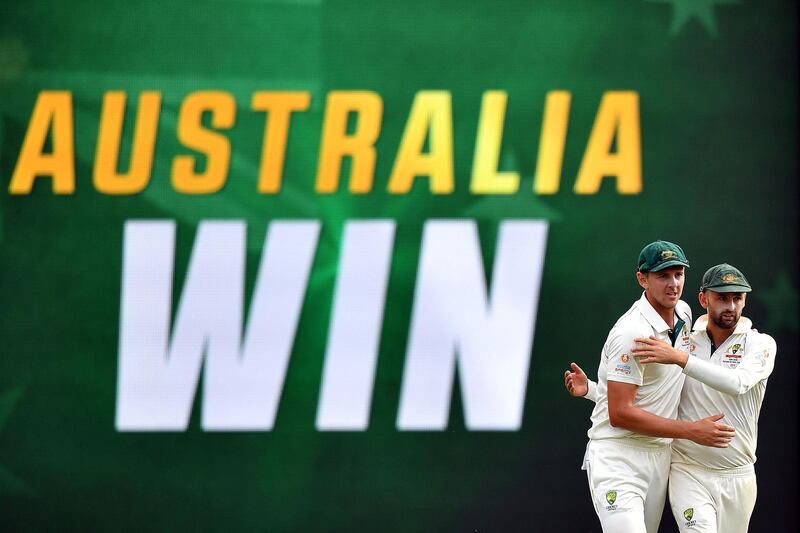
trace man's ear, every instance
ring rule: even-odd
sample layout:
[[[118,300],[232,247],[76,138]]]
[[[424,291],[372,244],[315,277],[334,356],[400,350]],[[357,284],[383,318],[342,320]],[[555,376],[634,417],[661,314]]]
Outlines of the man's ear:
[[[704,291],[701,291],[698,295],[698,299],[700,304],[702,308],[707,309],[708,307],[708,299]]]
[[[637,270],[636,274],[637,280],[641,287],[646,290],[648,285],[647,284],[647,276],[645,273],[639,272]]]

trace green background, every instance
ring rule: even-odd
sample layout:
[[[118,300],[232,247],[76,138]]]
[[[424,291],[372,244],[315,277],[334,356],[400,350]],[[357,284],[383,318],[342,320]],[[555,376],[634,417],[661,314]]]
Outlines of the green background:
[[[703,269],[725,260],[742,268],[755,288],[744,313],[778,341],[778,358],[760,418],[759,495],[750,531],[789,531],[797,526],[797,198],[796,3],[788,1],[665,0],[456,2],[450,1],[357,2],[336,0],[12,1],[0,4],[0,512],[3,530],[22,530],[503,531],[600,531],[580,468],[591,404],[569,398],[562,387],[562,371],[575,359],[594,377],[600,349],[610,326],[640,293],[632,274],[640,246],[659,237],[681,243],[692,263],[684,297],[699,315],[695,294]],[[235,217],[249,221],[248,295],[252,287],[267,223],[276,218],[315,218],[324,224],[274,431],[267,433],[203,433],[195,409],[188,432],[120,435],[114,428],[123,222],[141,217],[178,220],[176,295],[180,289],[198,221]],[[399,432],[395,424],[422,227],[427,218],[461,217],[478,219],[488,276],[499,220],[510,218],[548,218],[550,229],[522,429],[517,432],[467,432],[457,385],[447,432]],[[395,218],[397,231],[369,428],[365,433],[319,433],[314,426],[342,226],[347,218]],[[160,90],[164,96],[153,179],[145,193],[124,197],[104,196],[93,190],[91,176],[103,92],[114,89],[127,90],[131,104],[141,90]],[[325,94],[338,89],[376,90],[385,102],[374,191],[366,195],[313,193]],[[172,157],[186,152],[174,135],[179,105],[188,92],[208,89],[229,90],[239,103],[236,125],[229,133],[234,152],[227,186],[217,195],[198,197],[175,194],[168,179]],[[608,178],[597,196],[577,196],[571,191],[602,95],[607,90],[634,90],[640,93],[644,190],[640,195],[620,196]],[[453,92],[456,192],[434,197],[422,177],[409,195],[389,196],[384,190],[415,92],[431,88]],[[48,89],[72,90],[75,106],[77,191],[73,196],[53,196],[49,179],[40,179],[30,196],[9,196],[8,185],[38,92]],[[311,90],[312,109],[294,117],[282,193],[270,197],[255,192],[265,115],[248,110],[254,90]],[[468,191],[481,94],[496,88],[509,93],[501,169],[522,174],[521,192],[511,196],[473,196]],[[571,90],[573,98],[561,189],[555,196],[535,196],[531,191],[546,92]],[[131,125],[126,121],[124,162],[130,149]],[[668,511],[661,530],[676,530]]]

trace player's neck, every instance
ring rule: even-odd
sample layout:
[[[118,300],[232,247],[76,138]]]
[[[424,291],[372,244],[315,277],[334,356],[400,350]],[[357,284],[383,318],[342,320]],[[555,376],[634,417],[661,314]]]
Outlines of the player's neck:
[[[706,329],[708,334],[712,341],[714,346],[717,347],[721,346],[733,333],[735,329],[735,325],[731,328],[725,329],[720,327],[713,323],[709,318]]]
[[[675,307],[666,307],[660,304],[646,292],[645,294],[648,301],[653,308],[661,317],[670,329],[674,328],[676,320],[675,311]]]

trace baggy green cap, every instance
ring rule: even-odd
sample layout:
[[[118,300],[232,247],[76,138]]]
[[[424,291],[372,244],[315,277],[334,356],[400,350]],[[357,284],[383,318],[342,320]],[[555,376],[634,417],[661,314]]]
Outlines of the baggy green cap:
[[[702,291],[709,290],[720,293],[737,292],[751,292],[751,286],[739,269],[728,264],[724,263],[712,267],[706,271],[702,279],[700,290]]]
[[[679,266],[690,267],[689,263],[681,247],[668,241],[659,240],[645,246],[639,254],[638,265],[639,272],[657,272],[666,268],[674,266]]]

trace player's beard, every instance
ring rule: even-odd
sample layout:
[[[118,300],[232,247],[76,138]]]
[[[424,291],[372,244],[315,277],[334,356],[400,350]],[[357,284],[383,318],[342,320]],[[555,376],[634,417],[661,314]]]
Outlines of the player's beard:
[[[733,329],[736,325],[742,313],[730,312],[725,312],[720,314],[712,314],[711,318],[715,325],[720,328],[726,330]]]

